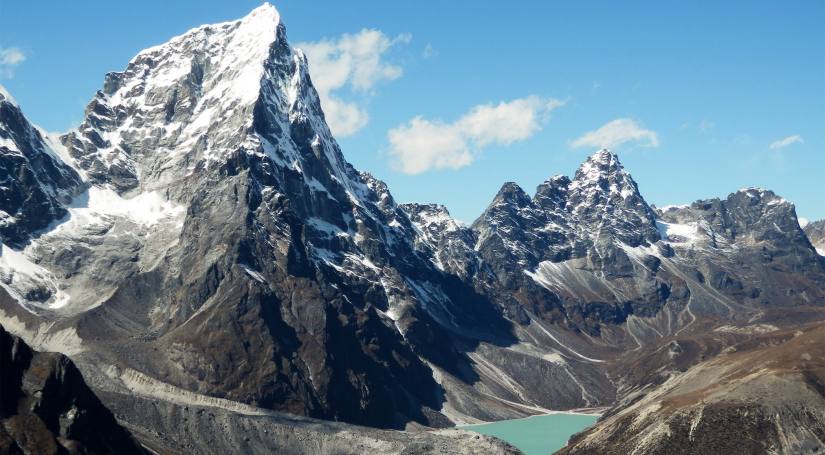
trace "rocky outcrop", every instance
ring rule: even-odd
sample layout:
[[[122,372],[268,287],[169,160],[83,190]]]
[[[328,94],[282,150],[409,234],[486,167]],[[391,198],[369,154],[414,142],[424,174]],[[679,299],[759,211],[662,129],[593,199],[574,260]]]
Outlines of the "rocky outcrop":
[[[0,179],[3,183],[0,187],[0,235],[6,244],[20,246],[35,232],[66,215],[65,206],[81,188],[81,179],[77,172],[65,164],[55,150],[60,148],[48,135],[30,124],[14,100],[4,88],[0,85]]]
[[[147,453],[115,419],[111,412],[106,408],[87,386],[78,370],[68,358],[59,354],[32,351],[20,338],[8,334],[0,325],[0,453],[9,454],[21,453],[54,454],[60,453],[83,454],[140,454]]]
[[[825,220],[819,220],[808,224],[804,227],[804,231],[813,245],[821,256],[825,256]]]
[[[611,410],[592,428],[572,438],[569,445],[559,454],[621,454],[630,452],[641,454],[695,454],[718,453],[781,454],[823,453],[825,448],[825,326],[820,324],[787,331],[776,331],[756,335],[749,340],[730,347],[717,357],[701,363],[672,378],[659,387],[639,394],[631,403]]]

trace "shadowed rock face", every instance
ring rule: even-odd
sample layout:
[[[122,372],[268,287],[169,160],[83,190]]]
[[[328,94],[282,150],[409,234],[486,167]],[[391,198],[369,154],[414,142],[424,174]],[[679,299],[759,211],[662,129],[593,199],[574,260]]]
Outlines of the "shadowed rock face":
[[[785,454],[822,453],[825,449],[825,326],[820,324],[792,330],[763,334],[729,348],[716,358],[697,364],[683,373],[676,375],[659,387],[638,395],[632,402],[610,410],[594,427],[572,438],[569,446],[562,450],[560,454],[619,454],[631,452],[640,454],[771,453]]]
[[[804,230],[813,245],[817,250],[821,256],[825,256],[825,220],[820,220],[818,221],[812,222],[805,226]]]
[[[0,181],[4,182],[0,189],[0,235],[6,244],[19,245],[26,241],[33,232],[44,228],[67,213],[64,207],[80,189],[82,185],[80,177],[74,170],[62,162],[41,132],[29,123],[18,106],[0,86]]]
[[[80,454],[146,454],[126,430],[119,426],[111,412],[105,408],[85,383],[80,373],[68,358],[59,354],[32,351],[20,338],[10,335],[0,325],[0,453],[26,453],[49,454],[65,453]]]

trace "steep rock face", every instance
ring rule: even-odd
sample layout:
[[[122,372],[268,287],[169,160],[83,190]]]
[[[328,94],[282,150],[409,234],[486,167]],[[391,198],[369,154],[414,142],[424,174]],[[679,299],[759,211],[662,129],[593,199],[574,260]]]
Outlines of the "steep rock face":
[[[825,328],[820,324],[789,331],[776,331],[766,334],[755,334],[751,339],[728,348],[722,355],[694,366],[629,404],[612,409],[592,428],[572,438],[570,445],[559,453],[566,454],[620,454],[630,452],[644,454],[670,453],[675,454],[729,453],[778,454],[821,453],[825,450]]]
[[[825,256],[825,220],[821,220],[812,222],[805,226],[804,231],[813,245],[821,256]]]
[[[0,325],[0,453],[27,453],[50,454],[62,453],[83,454],[141,454],[146,453],[127,431],[119,425],[110,411],[106,409],[87,386],[80,373],[69,359],[59,354],[32,351],[20,338],[10,335]]]
[[[430,248],[436,266],[441,270],[465,279],[470,277],[479,272],[479,258],[472,247],[475,243],[474,232],[451,217],[446,207],[436,204],[427,204],[407,203],[400,206],[409,216],[411,221],[418,227],[420,234],[416,238],[418,248]]]
[[[5,244],[19,247],[27,240],[32,232],[42,229],[66,214],[65,204],[69,203],[81,186],[80,176],[60,159],[50,143],[50,138],[28,122],[17,104],[4,88],[0,85],[0,179],[4,182],[0,189],[0,234]]]
[[[477,248],[488,261],[495,262],[497,257],[508,257],[524,268],[531,268],[546,260],[557,262],[572,258],[591,256],[612,243],[621,242],[632,247],[653,243],[659,240],[654,213],[641,196],[633,179],[624,169],[615,155],[606,150],[601,150],[591,156],[580,166],[572,180],[564,176],[556,176],[540,184],[533,199],[514,183],[506,183],[490,205],[472,227],[478,234]]]
[[[825,296],[825,283],[822,263],[798,223],[793,204],[768,190],[749,188],[731,194],[725,200],[715,199],[698,201],[688,206],[662,210],[660,226],[673,245],[694,263],[701,279],[707,281],[713,288],[730,296],[738,302],[765,307],[820,304]]]

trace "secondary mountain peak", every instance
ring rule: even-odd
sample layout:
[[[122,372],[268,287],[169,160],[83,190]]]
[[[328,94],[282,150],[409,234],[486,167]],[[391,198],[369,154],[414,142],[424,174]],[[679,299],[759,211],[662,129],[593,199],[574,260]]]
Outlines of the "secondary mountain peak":
[[[575,174],[573,181],[573,188],[588,186],[598,186],[611,191],[631,191],[636,190],[635,185],[630,176],[624,169],[617,155],[611,152],[607,149],[601,149],[590,156],[580,165]]]

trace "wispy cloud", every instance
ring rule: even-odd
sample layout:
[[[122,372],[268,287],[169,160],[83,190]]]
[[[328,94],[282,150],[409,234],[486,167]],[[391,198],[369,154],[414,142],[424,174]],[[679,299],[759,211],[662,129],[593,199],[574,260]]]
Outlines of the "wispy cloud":
[[[397,79],[404,73],[401,67],[384,61],[385,54],[395,45],[410,43],[411,34],[402,34],[395,37],[389,37],[379,30],[371,29],[363,29],[356,34],[344,34],[335,39],[325,39],[314,42],[300,43],[296,46],[304,51],[308,58],[314,85],[319,94],[327,121],[333,133],[338,136],[351,136],[369,123],[369,116],[364,106],[357,102],[344,100],[338,92],[343,89],[350,89],[363,95],[371,95],[374,88],[379,82]]]
[[[619,118],[609,122],[597,129],[586,133],[580,137],[570,142],[571,147],[615,148],[625,143],[630,142],[635,142],[642,146],[649,147],[659,147],[659,140],[656,132],[642,127],[636,120],[629,118]]]
[[[389,152],[393,167],[407,174],[416,174],[435,169],[457,169],[467,166],[473,162],[482,149],[491,145],[500,145],[505,146],[528,138],[540,130],[549,117],[550,112],[564,105],[565,101],[535,96],[530,96],[496,104],[487,104],[475,106],[460,118],[452,123],[447,123],[437,120],[429,120],[419,116],[389,131],[388,136],[390,147]]]
[[[773,150],[780,149],[784,148],[796,143],[804,143],[803,138],[799,135],[791,135],[775,141],[769,145],[769,148]]]
[[[9,78],[14,77],[14,69],[20,64],[26,60],[26,56],[19,48],[13,47],[3,48],[5,47],[0,47],[0,77]]]
[[[431,45],[433,44],[427,43],[422,53],[422,58],[427,59],[432,58],[438,56],[438,51]]]

